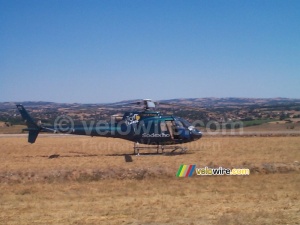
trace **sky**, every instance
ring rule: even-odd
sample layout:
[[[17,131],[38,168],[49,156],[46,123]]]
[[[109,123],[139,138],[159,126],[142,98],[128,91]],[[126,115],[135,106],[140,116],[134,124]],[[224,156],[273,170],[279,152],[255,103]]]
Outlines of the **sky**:
[[[104,103],[135,99],[151,98],[157,100],[180,98],[225,97],[241,97],[270,98],[277,97],[300,98],[300,1],[282,0],[191,0],[187,1],[167,0],[42,0],[0,0],[0,102],[9,101],[50,101],[62,103]]]

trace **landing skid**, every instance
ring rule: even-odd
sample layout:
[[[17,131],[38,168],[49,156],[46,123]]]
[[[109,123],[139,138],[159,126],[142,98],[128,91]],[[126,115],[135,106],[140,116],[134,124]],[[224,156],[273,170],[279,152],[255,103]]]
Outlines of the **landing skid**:
[[[177,153],[178,154],[182,154],[186,153],[187,149],[186,147],[178,146],[173,146],[157,145],[156,147],[152,146],[139,146],[139,143],[134,143],[134,147],[133,147],[135,156],[136,155],[140,155],[140,150],[147,149],[156,149],[158,155],[159,154],[161,150],[161,154],[173,154]],[[171,148],[171,151],[169,152],[165,152],[165,150],[170,150]]]

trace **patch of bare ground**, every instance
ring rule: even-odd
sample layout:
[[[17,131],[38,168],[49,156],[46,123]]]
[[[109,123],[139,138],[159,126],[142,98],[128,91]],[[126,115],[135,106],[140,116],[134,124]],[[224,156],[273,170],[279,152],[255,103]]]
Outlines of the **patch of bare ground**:
[[[0,134],[18,134],[22,133],[22,129],[26,128],[27,127],[23,125],[19,125],[7,126],[3,123],[3,126],[0,122]]]
[[[166,155],[151,155],[132,156],[134,162],[126,163],[123,155],[132,153],[132,143],[115,139],[65,136],[61,137],[41,136],[34,145],[26,143],[26,137],[17,137],[0,138],[0,224],[295,224],[300,224],[300,201],[299,197],[300,179],[300,138],[293,137],[204,137],[202,140],[185,145],[190,149],[187,154],[170,156]],[[199,176],[195,174],[189,178],[177,178],[175,174],[181,164],[194,164],[198,167],[249,168],[251,172],[249,176]]]

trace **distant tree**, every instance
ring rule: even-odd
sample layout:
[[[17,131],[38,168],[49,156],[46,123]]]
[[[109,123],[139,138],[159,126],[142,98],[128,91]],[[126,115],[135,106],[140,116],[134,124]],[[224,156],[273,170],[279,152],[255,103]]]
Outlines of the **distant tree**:
[[[281,113],[279,119],[282,120],[283,120],[287,118],[287,115],[283,113]]]

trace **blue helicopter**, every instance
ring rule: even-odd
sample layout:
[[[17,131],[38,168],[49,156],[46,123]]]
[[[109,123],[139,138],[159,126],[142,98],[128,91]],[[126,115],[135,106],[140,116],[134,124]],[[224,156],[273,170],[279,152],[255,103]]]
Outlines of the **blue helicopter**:
[[[118,121],[107,123],[96,123],[89,126],[81,125],[75,125],[71,122],[67,127],[64,123],[54,123],[54,126],[47,126],[37,123],[29,114],[22,104],[16,105],[21,115],[27,126],[27,128],[22,131],[28,131],[28,142],[33,143],[35,142],[40,132],[56,133],[76,135],[82,135],[107,137],[123,139],[134,142],[134,154],[139,154],[139,149],[150,148],[148,147],[141,147],[140,144],[149,145],[151,149],[155,144],[158,154],[160,149],[163,153],[165,149],[173,149],[173,152],[179,149],[181,154],[187,150],[180,145],[181,144],[196,141],[202,137],[202,133],[186,120],[182,118],[171,115],[161,115],[160,112],[154,110],[157,103],[149,99],[145,99],[134,103],[138,105],[144,105],[144,109],[141,111],[137,111],[125,112],[122,118]],[[67,120],[72,120],[69,116]]]

